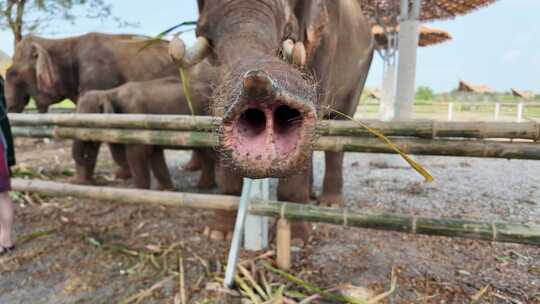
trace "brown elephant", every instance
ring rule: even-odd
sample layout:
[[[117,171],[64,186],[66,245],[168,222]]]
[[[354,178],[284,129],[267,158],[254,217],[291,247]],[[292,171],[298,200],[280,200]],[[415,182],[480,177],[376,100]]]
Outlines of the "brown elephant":
[[[190,110],[184,95],[181,82],[175,76],[142,82],[129,82],[115,89],[99,91],[89,91],[81,97],[77,106],[77,113],[140,114],[190,114]],[[125,152],[136,188],[150,189],[150,172],[152,171],[158,182],[158,188],[162,190],[172,190],[173,186],[166,163],[163,151],[165,147],[148,145],[134,144],[125,146]],[[99,142],[74,141],[72,153],[76,164],[76,170],[75,183],[90,184],[94,183],[93,175],[98,155]],[[207,101],[205,102],[194,102],[193,106],[195,113],[201,115],[205,113],[208,107],[208,98],[210,94],[208,82],[200,81],[195,81],[191,83],[190,91],[193,101]],[[200,188],[210,188],[215,184],[214,171],[214,162],[213,151],[208,149],[201,149],[199,154],[202,159],[202,172],[199,184]]]
[[[134,35],[115,35],[99,33],[90,33],[85,35],[61,39],[48,39],[31,35],[26,36],[17,44],[11,67],[6,72],[5,88],[8,112],[22,112],[33,96],[39,112],[45,113],[50,105],[60,102],[67,98],[76,103],[82,95],[91,90],[101,90],[112,89],[130,81],[143,81],[166,77],[178,77],[178,69],[172,66],[168,53],[168,41],[159,41],[140,51],[146,42]],[[120,167],[116,175],[121,178],[129,177],[128,165],[120,147],[111,146],[111,150],[114,160]],[[197,169],[197,165],[191,162],[186,167],[193,169]]]
[[[185,54],[182,60],[177,59],[177,65],[188,66],[207,56],[212,63],[221,67],[222,72],[217,83],[214,108],[216,113],[224,115],[220,130],[219,147],[225,156],[217,174],[218,185],[223,193],[239,194],[242,176],[257,178],[279,177],[278,200],[308,203],[310,195],[310,170],[316,121],[321,118],[334,119],[341,118],[328,108],[350,115],[354,113],[373,57],[373,40],[369,24],[356,0],[314,0],[308,1],[288,0],[232,0],[210,1],[198,0],[200,15],[196,29],[197,41]],[[326,168],[321,202],[325,204],[342,204],[342,170],[343,152],[326,152]],[[234,215],[230,213],[222,213],[209,230],[211,238],[221,239],[232,230]],[[293,238],[305,240],[309,227],[297,222],[293,227]]]

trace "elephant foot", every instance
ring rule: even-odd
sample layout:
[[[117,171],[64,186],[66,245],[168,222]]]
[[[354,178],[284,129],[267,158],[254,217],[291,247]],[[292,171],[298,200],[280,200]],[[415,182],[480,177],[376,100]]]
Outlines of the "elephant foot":
[[[218,241],[231,240],[232,238],[234,227],[236,215],[236,211],[224,211],[220,210],[215,212],[215,216],[209,220],[209,224],[204,229],[203,234],[207,237],[212,241]]]
[[[185,171],[196,171],[200,170],[202,166],[201,162],[198,157],[195,157],[192,155],[191,159],[185,164],[181,168]]]
[[[74,177],[69,178],[68,182],[73,184],[84,185],[90,185],[92,186],[97,184],[95,180],[96,179],[90,178],[81,177],[77,176],[72,176]]]
[[[324,193],[320,196],[318,201],[320,205],[324,207],[339,208],[344,208],[345,206],[343,199],[342,194],[326,194]]]
[[[132,177],[131,170],[130,172],[129,168],[124,167],[120,167],[114,172],[115,179],[126,180]]]

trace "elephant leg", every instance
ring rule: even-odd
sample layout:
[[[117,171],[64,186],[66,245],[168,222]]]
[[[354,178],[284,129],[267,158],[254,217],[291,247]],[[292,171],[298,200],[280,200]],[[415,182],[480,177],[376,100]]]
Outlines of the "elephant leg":
[[[326,151],[325,154],[325,174],[323,184],[323,188],[321,196],[319,202],[321,205],[333,207],[343,207],[344,205],[342,194],[343,182],[343,164],[344,152],[330,152]]]
[[[199,150],[193,150],[191,156],[190,160],[185,164],[181,168],[185,171],[196,171],[202,169],[204,164],[203,165],[204,158]]]
[[[214,187],[216,183],[215,180],[215,160],[214,151],[210,149],[202,149],[200,150],[195,150],[194,153],[198,154],[200,159],[201,167],[201,173],[200,178],[198,184],[198,189],[210,189]]]
[[[152,151],[152,147],[143,145],[130,145],[126,147],[126,155],[128,164],[132,174],[134,183],[136,188],[145,189],[150,189],[151,184],[150,167],[148,161],[151,157]]]
[[[118,166],[115,172],[115,179],[121,179],[125,180],[131,177],[131,173],[130,168],[128,162],[126,158],[126,146],[123,144],[109,144],[109,148],[114,161]]]
[[[232,238],[232,234],[234,227],[236,215],[235,211],[216,210],[214,216],[207,225],[204,230],[204,234],[212,240],[218,241]],[[224,168],[218,165],[216,167],[216,179],[220,193],[230,195],[241,195],[243,178],[230,169]]]
[[[174,190],[174,188],[168,168],[162,147],[154,146],[151,160],[152,170],[155,177],[158,182],[158,190],[165,190],[170,191]]]
[[[94,173],[97,161],[97,157],[99,152],[100,144],[99,142],[74,141],[72,147],[72,155],[74,159],[76,168],[75,172],[75,176],[70,179],[70,182],[78,184],[89,185],[93,185],[96,183],[94,177]]]
[[[277,194],[278,201],[285,201],[305,204],[309,203],[310,193],[310,173],[306,170],[305,172],[285,178],[280,178],[278,183]],[[301,247],[307,243],[311,230],[311,224],[299,221],[291,223],[291,235],[292,243]]]

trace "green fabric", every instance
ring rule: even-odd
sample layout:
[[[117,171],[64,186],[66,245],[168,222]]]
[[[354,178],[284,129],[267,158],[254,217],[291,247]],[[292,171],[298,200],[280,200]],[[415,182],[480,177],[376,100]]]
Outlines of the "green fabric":
[[[10,125],[7,114],[6,107],[6,102],[4,92],[4,79],[0,75],[0,130],[1,130],[7,145],[7,156],[8,166],[14,166],[16,162],[15,157],[15,153],[12,134]]]

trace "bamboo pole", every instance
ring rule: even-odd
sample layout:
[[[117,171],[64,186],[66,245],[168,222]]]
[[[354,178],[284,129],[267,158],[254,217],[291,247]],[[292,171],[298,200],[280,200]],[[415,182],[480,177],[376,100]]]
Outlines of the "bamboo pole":
[[[300,221],[319,222],[352,227],[403,232],[407,233],[467,238],[490,241],[518,243],[540,245],[540,226],[511,224],[499,222],[482,222],[458,219],[438,219],[389,213],[365,212],[331,208],[323,208],[310,205],[256,200],[251,205],[250,212],[256,214],[275,217],[281,216],[292,221]]]
[[[457,237],[482,240],[540,245],[540,227],[536,226],[491,222],[492,223],[455,219],[440,219],[389,213],[377,213],[318,207],[309,205],[262,200],[253,200],[249,209],[250,213],[263,216],[282,217],[287,220],[298,221],[319,222],[353,227],[402,232],[407,233]],[[106,187],[74,185],[48,181],[12,179],[12,190],[24,192],[32,192],[44,195],[57,196],[71,196],[111,202],[130,203],[154,205],[165,205],[181,207],[221,210],[234,210],[238,207],[239,198],[233,196],[197,194]]]
[[[164,205],[179,207],[209,209],[233,211],[237,209],[239,197],[226,195],[197,194],[161,191],[155,191],[135,189],[128,189],[98,186],[88,186],[37,180],[30,180],[15,178],[12,181],[12,187],[14,191],[38,193],[38,194],[52,196],[72,196],[74,197],[122,203],[153,205],[153,206]]]
[[[79,114],[75,113],[65,114],[22,114],[10,113],[8,116],[12,126],[47,126],[70,127],[129,129],[152,129],[165,130],[188,131],[208,131],[215,130],[221,120],[219,117],[204,116],[180,115],[159,115],[137,114]]]
[[[75,139],[87,141],[99,141],[113,143],[138,144],[146,144],[181,147],[189,148],[204,147],[211,147],[216,145],[217,141],[213,133],[205,132],[189,132],[161,130],[143,130],[121,129],[87,128],[63,127],[12,127],[13,136],[18,137],[32,137],[43,138],[66,139]]]
[[[187,131],[211,131],[216,129],[221,120],[217,117],[177,115],[110,114],[8,114],[12,126],[39,127],[47,126],[122,129],[141,129]],[[519,123],[505,122],[455,122],[424,120],[386,122],[375,120],[365,120],[364,123],[373,128],[377,129],[387,136],[402,136],[426,138],[448,137],[465,138],[509,138],[538,140],[540,136],[540,123],[532,122]],[[331,120],[322,120],[317,123],[317,134],[323,136],[349,136],[372,137],[370,133],[353,121]]]
[[[99,141],[116,143],[161,145],[171,147],[191,148],[200,147],[214,147],[217,143],[216,135],[212,133],[156,130],[102,129],[58,127],[12,127],[12,134],[17,137],[45,137],[59,139],[76,139],[88,141]],[[540,145],[535,143],[467,140],[453,140],[410,138],[392,138],[394,143],[408,153],[418,155],[460,156],[473,157],[540,160]],[[375,138],[367,138],[336,136],[323,136],[316,139],[314,150],[374,153],[396,153],[390,147]]]

